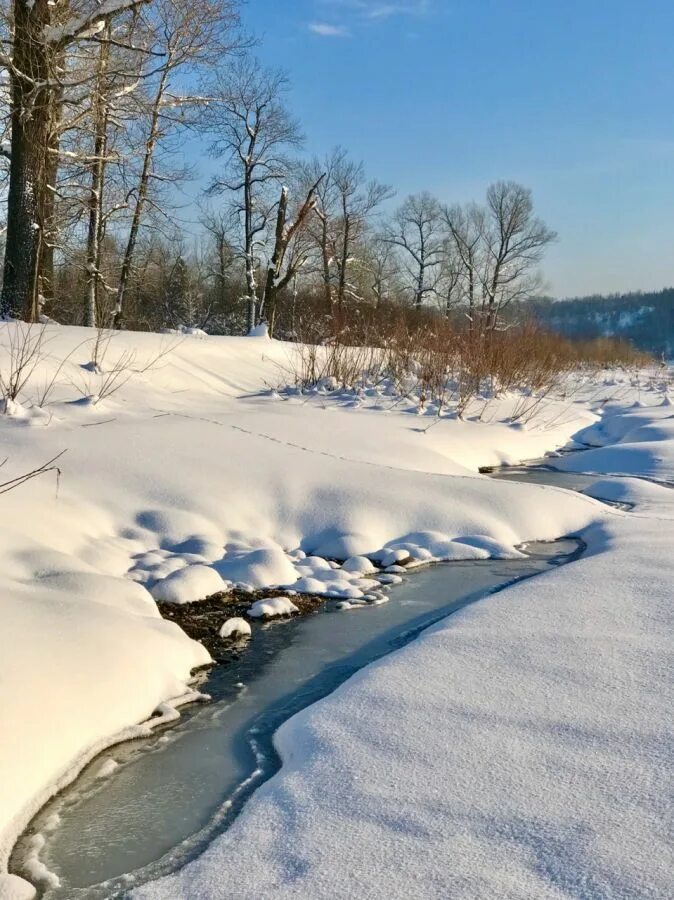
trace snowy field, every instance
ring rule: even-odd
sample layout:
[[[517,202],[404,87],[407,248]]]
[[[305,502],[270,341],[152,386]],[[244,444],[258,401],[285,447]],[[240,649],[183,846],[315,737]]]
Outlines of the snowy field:
[[[636,384],[630,373],[617,373],[578,387],[568,399],[548,400],[527,424],[508,424],[518,397],[475,405],[465,421],[419,414],[413,391],[404,402],[374,388],[359,395],[323,392],[302,395],[275,390],[288,382],[292,347],[263,338],[185,338],[122,333],[112,340],[96,373],[90,330],[52,327],[45,355],[8,415],[0,416],[0,482],[19,476],[62,452],[60,486],[49,473],[1,495],[0,640],[0,772],[0,865],[5,865],[13,840],[39,806],[103,746],[147,728],[149,716],[175,716],[175,707],[193,698],[189,672],[209,659],[206,651],[159,615],[153,598],[186,603],[235,585],[279,586],[358,602],[380,587],[362,556],[389,563],[402,553],[420,561],[515,555],[521,542],[582,532],[590,551],[583,560],[476,605],[350,681],[338,693],[286,723],[277,736],[285,767],[252,800],[235,826],[182,874],[141,890],[142,897],[666,897],[674,876],[664,840],[668,736],[667,632],[674,571],[674,496],[669,488],[641,480],[674,481],[674,421],[660,384]],[[613,511],[593,499],[552,488],[491,481],[477,467],[530,459],[565,445],[574,435],[597,449],[553,460],[556,466],[617,476],[592,494],[635,504],[631,513]],[[0,875],[0,898],[32,895],[28,885]],[[7,366],[8,325],[1,325],[0,369]],[[117,367],[118,390],[98,400]],[[39,394],[56,374],[54,391],[42,405]],[[350,560],[336,569],[326,559]]]

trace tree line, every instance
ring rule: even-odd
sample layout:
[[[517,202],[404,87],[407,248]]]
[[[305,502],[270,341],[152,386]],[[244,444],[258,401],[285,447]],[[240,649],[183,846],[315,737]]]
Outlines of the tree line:
[[[507,180],[491,184],[482,203],[446,204],[426,191],[394,203],[394,189],[372,177],[341,146],[310,160],[303,153],[303,133],[288,104],[289,83],[284,73],[264,66],[254,55],[255,46],[243,31],[237,0],[5,0],[1,60],[6,75],[2,83],[5,237],[0,316],[33,321],[48,319],[97,327],[156,329],[200,328],[215,333],[245,333],[264,321],[280,337],[339,335],[355,317],[396,307],[453,318],[470,334],[485,335],[506,327],[505,308],[541,292],[539,264],[555,234],[535,214],[530,190]],[[185,140],[208,149],[217,173],[201,200],[197,228],[181,223],[180,188],[193,173],[180,162]]]
[[[515,319],[533,316],[546,328],[564,335],[573,340],[594,340],[605,337],[628,340],[636,347],[647,352],[670,359],[674,358],[674,288],[667,288],[659,291],[587,296],[566,299],[562,302],[542,297],[512,306],[509,314]]]

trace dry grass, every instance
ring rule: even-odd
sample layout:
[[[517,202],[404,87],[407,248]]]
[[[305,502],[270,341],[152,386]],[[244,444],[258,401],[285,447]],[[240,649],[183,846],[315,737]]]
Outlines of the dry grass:
[[[596,341],[573,342],[544,330],[533,321],[505,329],[487,332],[461,327],[441,317],[423,314],[415,318],[409,311],[388,317],[359,318],[343,328],[338,337],[322,345],[302,344],[297,346],[290,379],[302,389],[321,386],[329,390],[346,389],[357,390],[366,385],[387,384],[398,397],[413,396],[422,410],[431,404],[439,414],[451,407],[461,419],[475,399],[483,402],[483,413],[492,399],[508,393],[518,395],[512,421],[529,421],[551,393],[562,395],[567,374],[580,368],[590,371],[614,367],[643,369],[654,364],[653,357],[635,350],[625,342],[603,339]]]

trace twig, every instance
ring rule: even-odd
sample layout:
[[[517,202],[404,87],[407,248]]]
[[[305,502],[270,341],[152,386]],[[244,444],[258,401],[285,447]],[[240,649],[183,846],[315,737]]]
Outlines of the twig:
[[[56,472],[56,488],[57,496],[60,484],[61,469],[53,464],[67,452],[67,450],[63,450],[47,462],[35,469],[29,472],[0,484],[0,495],[8,492],[34,478],[53,471]]]

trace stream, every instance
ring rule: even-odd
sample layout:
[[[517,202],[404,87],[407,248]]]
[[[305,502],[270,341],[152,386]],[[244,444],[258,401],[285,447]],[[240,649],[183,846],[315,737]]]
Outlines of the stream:
[[[23,863],[31,851],[31,837],[40,832],[45,841],[38,858],[60,880],[60,887],[45,887],[40,895],[47,900],[70,900],[123,897],[134,886],[176,870],[198,854],[231,823],[253,791],[281,766],[272,742],[275,730],[295,713],[330,693],[359,669],[413,640],[425,628],[467,605],[514,582],[572,560],[582,552],[582,542],[569,538],[550,543],[524,544],[525,559],[454,562],[422,568],[390,591],[388,603],[339,612],[334,601],[318,604],[315,613],[256,626],[244,652],[235,655],[231,663],[209,669],[197,686],[213,700],[184,709],[180,721],[148,738],[117,745],[94,760],[73,783],[40,811],[14,849],[9,870],[28,877]],[[512,469],[496,471],[494,477],[531,481],[579,490],[598,479],[541,468]]]

